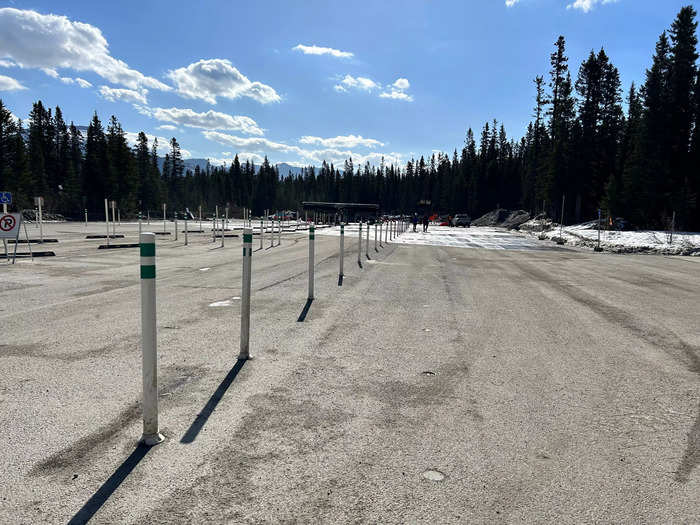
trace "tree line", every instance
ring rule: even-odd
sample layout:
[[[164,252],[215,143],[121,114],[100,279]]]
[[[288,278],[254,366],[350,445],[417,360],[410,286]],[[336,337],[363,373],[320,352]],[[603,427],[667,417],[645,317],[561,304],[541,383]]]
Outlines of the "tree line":
[[[557,217],[564,197],[566,223],[594,218],[600,208],[604,216],[623,217],[638,227],[666,227],[674,212],[677,226],[700,230],[700,88],[696,13],[692,6],[682,8],[668,30],[660,35],[642,85],[628,87],[625,109],[619,72],[603,48],[588,55],[572,79],[563,35],[555,42],[548,75],[534,78],[534,108],[525,136],[518,141],[509,138],[503,125],[494,120],[483,125],[478,141],[470,127],[461,149],[409,160],[404,166],[384,163],[355,165],[350,157],[340,167],[324,161],[320,167],[307,166],[298,174],[282,174],[266,159],[259,165],[236,158],[228,165],[185,170],[179,144],[172,137],[161,170],[157,154],[158,142],[149,145],[146,135],[140,132],[135,147],[130,147],[119,121],[112,115],[106,130],[95,113],[84,136],[73,123],[65,124],[60,108],[46,109],[41,101],[34,103],[26,130],[0,102],[0,188],[15,192],[19,206],[31,206],[31,196],[44,195],[48,210],[79,218],[82,208],[100,212],[104,198],[116,199],[125,214],[158,209],[165,202],[170,210],[201,207],[211,211],[215,206],[248,207],[258,216],[266,209],[298,209],[305,200],[379,203],[384,212],[466,212],[475,217],[496,207],[517,208]]]

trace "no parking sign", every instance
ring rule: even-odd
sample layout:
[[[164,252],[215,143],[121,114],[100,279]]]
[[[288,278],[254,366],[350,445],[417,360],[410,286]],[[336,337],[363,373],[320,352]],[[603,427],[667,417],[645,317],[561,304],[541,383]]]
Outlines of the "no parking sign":
[[[0,215],[0,238],[5,239],[18,239],[19,235],[21,220],[21,213],[13,213],[11,214],[6,214]]]

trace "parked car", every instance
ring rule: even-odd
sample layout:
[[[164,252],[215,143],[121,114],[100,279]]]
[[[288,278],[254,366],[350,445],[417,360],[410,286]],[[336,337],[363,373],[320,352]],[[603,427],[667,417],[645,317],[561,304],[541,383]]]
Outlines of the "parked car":
[[[468,214],[457,214],[454,218],[454,222],[455,226],[469,228],[471,225],[471,220]]]

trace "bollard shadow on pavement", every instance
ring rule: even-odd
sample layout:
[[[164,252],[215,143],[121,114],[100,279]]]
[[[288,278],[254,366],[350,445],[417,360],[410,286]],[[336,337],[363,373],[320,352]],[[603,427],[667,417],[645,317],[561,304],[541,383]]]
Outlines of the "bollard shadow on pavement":
[[[303,309],[298,319],[297,318],[297,322],[304,322],[309,311],[312,303],[314,299],[310,298],[312,299],[307,299],[307,300]]]
[[[179,443],[188,444],[193,442],[223,397],[226,392],[233,382],[245,363],[247,359],[238,359],[235,364],[213,394],[184,435],[181,439]]]
[[[129,456],[109,478],[70,520],[67,525],[72,525],[85,524],[95,515],[122,483],[130,474],[153,447],[139,442],[136,448]]]

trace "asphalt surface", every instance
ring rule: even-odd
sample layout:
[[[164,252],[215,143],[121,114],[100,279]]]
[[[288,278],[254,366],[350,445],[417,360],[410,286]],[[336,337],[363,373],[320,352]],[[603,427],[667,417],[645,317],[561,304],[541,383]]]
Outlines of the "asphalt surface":
[[[588,251],[556,248],[551,242],[523,246],[518,235],[499,230],[493,239],[477,228],[436,234],[477,237],[459,241],[464,247],[394,243],[375,250],[371,235],[370,259],[357,266],[357,239],[347,236],[344,282],[338,287],[338,236],[316,235],[315,298],[303,322],[297,321],[307,301],[307,233],[284,232],[279,248],[254,240],[250,362],[237,362],[240,322],[241,238],[226,238],[223,249],[206,234],[190,234],[190,244],[158,237],[157,262],[160,424],[167,441],[150,449],[136,446],[141,433],[140,405],[141,381],[138,249],[96,250],[104,240],[87,241],[83,225],[48,225],[45,235],[59,238],[54,257],[0,266],[0,365],[0,522],[5,523],[403,523],[698,523],[700,517],[700,259],[696,258],[595,254]],[[135,242],[133,224],[127,237],[113,242]],[[91,223],[89,233],[102,233],[103,227]]]

